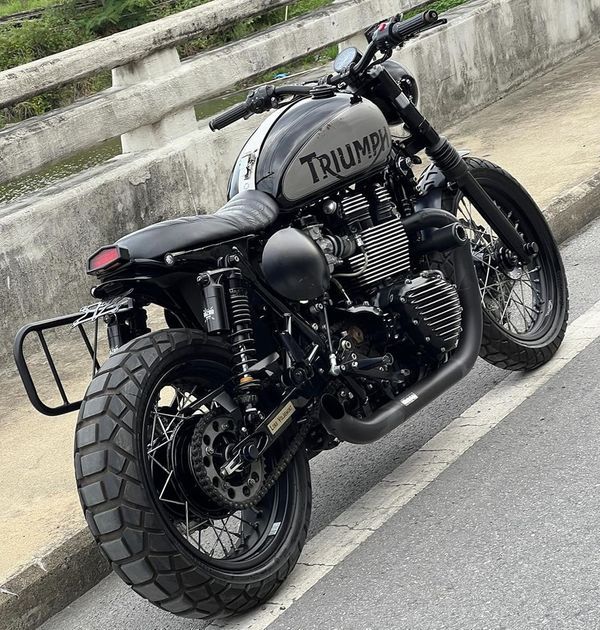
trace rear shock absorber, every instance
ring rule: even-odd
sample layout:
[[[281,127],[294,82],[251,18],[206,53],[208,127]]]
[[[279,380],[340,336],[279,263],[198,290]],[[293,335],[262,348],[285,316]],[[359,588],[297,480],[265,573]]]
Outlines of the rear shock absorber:
[[[256,401],[255,390],[260,386],[260,382],[248,372],[256,362],[256,350],[254,338],[254,333],[248,295],[240,271],[229,277],[229,311],[231,323],[230,341],[233,354],[233,371],[238,380],[238,391],[245,402],[253,405]]]

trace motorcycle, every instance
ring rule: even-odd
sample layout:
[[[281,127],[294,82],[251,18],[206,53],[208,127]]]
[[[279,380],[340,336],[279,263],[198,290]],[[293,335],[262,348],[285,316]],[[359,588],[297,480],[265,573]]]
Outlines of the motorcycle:
[[[344,442],[366,444],[381,439],[467,375],[478,356],[506,370],[532,370],[550,360],[564,338],[568,313],[568,289],[560,254],[541,211],[526,190],[498,165],[458,152],[419,111],[417,81],[391,57],[393,50],[423,32],[447,22],[433,10],[404,21],[397,15],[368,29],[366,52],[348,47],[337,56],[331,75],[304,85],[257,87],[242,103],[210,121],[212,131],[274,109],[243,146],[228,185],[228,202],[214,214],[172,219],[143,228],[92,254],[86,272],[99,280],[91,294],[100,301],[76,314],[23,327],[15,342],[15,360],[33,405],[51,416],[80,408],[74,441],[77,488],[89,528],[115,572],[139,594],[166,611],[189,617],[224,617],[268,602],[296,564],[306,539],[311,508],[309,459]],[[51,408],[39,399],[22,349],[26,336],[59,326],[79,327],[96,367],[83,401],[69,402],[62,388],[63,405]],[[110,356],[101,367],[97,358],[97,322],[106,321]],[[164,329],[149,331],[146,308],[151,304],[164,308]],[[414,171],[423,150],[431,162],[418,178]],[[84,323],[96,323],[93,343],[83,332]],[[45,352],[61,389],[51,355]],[[401,124],[403,135],[391,135]]]

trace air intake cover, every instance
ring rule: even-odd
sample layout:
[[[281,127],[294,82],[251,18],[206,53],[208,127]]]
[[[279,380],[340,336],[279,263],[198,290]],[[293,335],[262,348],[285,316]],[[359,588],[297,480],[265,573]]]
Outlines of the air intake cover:
[[[271,288],[289,300],[299,301],[314,299],[321,296],[329,289],[330,275],[329,267],[322,250],[311,238],[302,231],[292,228],[287,228],[275,232],[267,242],[263,250],[262,269],[264,276]]]

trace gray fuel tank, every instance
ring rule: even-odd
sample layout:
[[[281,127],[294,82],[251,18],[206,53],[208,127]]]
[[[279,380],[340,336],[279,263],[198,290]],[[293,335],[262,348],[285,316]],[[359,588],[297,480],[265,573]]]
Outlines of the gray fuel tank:
[[[384,115],[375,104],[365,99],[358,99],[346,94],[338,94],[328,98],[304,99],[276,112],[267,118],[247,142],[240,154],[230,180],[229,191],[230,198],[242,190],[255,189],[265,192],[275,198],[282,207],[296,206],[343,186],[384,166],[391,150],[391,135]]]

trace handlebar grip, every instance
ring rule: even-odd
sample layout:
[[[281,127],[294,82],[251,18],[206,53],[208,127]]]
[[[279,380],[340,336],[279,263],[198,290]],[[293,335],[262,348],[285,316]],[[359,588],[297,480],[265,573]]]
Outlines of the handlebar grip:
[[[246,103],[246,101],[235,106],[212,119],[209,123],[209,128],[213,131],[218,131],[235,122],[246,117],[250,112]]]
[[[400,43],[404,40],[413,36],[420,31],[425,29],[436,23],[438,20],[438,13],[433,10],[429,10],[408,20],[396,23],[392,26],[391,37],[395,42]]]

